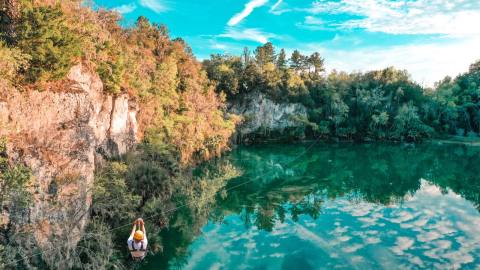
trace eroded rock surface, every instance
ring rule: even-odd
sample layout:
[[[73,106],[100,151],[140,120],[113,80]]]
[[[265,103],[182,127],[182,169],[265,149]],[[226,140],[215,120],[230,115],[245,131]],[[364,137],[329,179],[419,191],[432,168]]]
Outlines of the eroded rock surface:
[[[13,91],[0,102],[0,135],[8,138],[9,158],[16,162],[22,163],[31,168],[34,176],[34,185],[32,189],[34,196],[34,203],[27,216],[28,222],[32,226],[37,246],[46,251],[53,247],[64,247],[64,252],[77,244],[88,220],[88,210],[91,204],[91,189],[93,185],[94,173],[96,161],[105,157],[110,157],[124,153],[137,142],[138,126],[136,119],[138,108],[135,102],[129,99],[128,95],[112,96],[103,94],[103,85],[99,77],[80,65],[72,68],[68,76],[70,83],[61,91],[23,91]],[[44,259],[51,265],[55,264],[55,255],[45,251]],[[56,256],[61,256],[66,254],[60,253]]]
[[[243,138],[243,137],[251,135],[265,135],[272,132],[282,133],[287,129],[301,127],[303,127],[304,124],[294,119],[303,118],[307,119],[307,109],[302,104],[296,103],[279,103],[275,102],[260,92],[255,92],[245,96],[241,99],[231,104],[229,111],[234,114],[241,115],[244,119],[242,124],[237,129],[237,137]]]

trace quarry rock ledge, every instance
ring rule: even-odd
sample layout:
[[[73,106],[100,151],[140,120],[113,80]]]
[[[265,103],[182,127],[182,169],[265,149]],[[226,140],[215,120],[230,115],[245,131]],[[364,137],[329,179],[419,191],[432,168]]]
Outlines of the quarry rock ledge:
[[[237,137],[241,142],[244,137],[259,135],[266,133],[274,132],[280,134],[284,133],[286,130],[298,128],[302,129],[305,124],[294,120],[295,117],[300,118],[307,118],[307,110],[305,106],[299,103],[278,103],[270,99],[264,94],[257,91],[246,95],[240,99],[235,101],[230,104],[229,109],[231,113],[239,115],[243,117],[243,121],[241,125],[237,127]]]
[[[8,156],[12,161],[22,163],[30,168],[34,177],[33,197],[34,201],[24,224],[29,224],[33,231],[37,245],[44,251],[44,259],[48,263],[77,244],[88,221],[88,210],[91,204],[91,196],[90,191],[93,185],[95,166],[97,160],[123,154],[138,142],[138,125],[137,121],[138,105],[125,94],[114,96],[104,94],[103,85],[98,75],[89,71],[82,64],[72,67],[67,77],[69,82],[62,91],[15,91],[0,103],[0,119],[2,126],[0,135],[8,138]],[[49,251],[53,246],[58,249]]]

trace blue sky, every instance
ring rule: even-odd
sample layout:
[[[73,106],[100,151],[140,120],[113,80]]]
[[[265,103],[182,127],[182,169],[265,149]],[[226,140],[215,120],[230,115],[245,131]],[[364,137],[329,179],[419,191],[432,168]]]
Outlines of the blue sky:
[[[211,53],[239,54],[245,45],[252,49],[268,41],[272,42],[278,48],[284,48],[289,52],[298,49],[305,53],[320,52],[326,60],[327,70],[362,71],[393,66],[402,69],[408,69],[414,79],[420,83],[429,86],[447,75],[454,76],[467,70],[469,65],[480,58],[480,0],[184,0],[180,1],[168,0],[94,0],[98,6],[116,10],[124,16],[123,24],[127,26],[133,24],[138,16],[143,15],[155,22],[166,24],[170,30],[172,37],[182,37],[187,41],[199,59],[208,58]]]

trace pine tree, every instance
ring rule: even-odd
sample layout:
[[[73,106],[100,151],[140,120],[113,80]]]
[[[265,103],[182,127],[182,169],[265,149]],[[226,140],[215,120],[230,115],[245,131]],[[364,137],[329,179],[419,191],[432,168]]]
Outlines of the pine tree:
[[[257,47],[255,51],[255,56],[257,64],[261,67],[262,67],[268,63],[275,63],[276,59],[275,50],[272,43],[268,42],[262,46]]]
[[[287,63],[285,50],[283,49],[282,48],[278,56],[277,61],[277,67],[282,70],[287,68]]]
[[[294,50],[294,51],[292,54],[290,59],[291,67],[298,71],[301,70],[304,66],[305,59],[306,57],[301,54],[298,50]]]
[[[316,52],[311,55],[310,56],[308,59],[309,68],[313,69],[313,72],[316,74],[320,73],[324,71],[325,71],[324,64],[324,60],[320,55],[320,53]]]

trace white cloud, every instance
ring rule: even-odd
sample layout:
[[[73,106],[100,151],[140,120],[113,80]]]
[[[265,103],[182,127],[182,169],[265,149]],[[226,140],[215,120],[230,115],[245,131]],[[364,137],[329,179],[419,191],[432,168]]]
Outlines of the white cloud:
[[[336,23],[335,26],[342,28],[362,28],[372,32],[381,32],[395,34],[432,34],[463,35],[480,34],[480,1],[474,0],[460,0],[456,1],[446,0],[434,0],[393,1],[379,0],[343,0],[336,2],[322,0],[313,3],[312,7],[307,11],[314,14],[349,14],[362,17],[361,19],[352,19],[342,22]]]
[[[366,237],[365,239],[365,243],[370,244],[376,244],[381,243],[381,239],[377,237]]]
[[[226,50],[228,47],[227,45],[220,43],[213,42],[211,46],[211,48],[216,49],[222,50]]]
[[[162,0],[140,0],[140,5],[141,5],[157,13],[160,13],[165,11],[168,10],[167,6],[164,4]]]
[[[411,248],[415,242],[414,240],[408,237],[397,237],[396,241],[396,245],[390,249],[396,254],[399,255],[403,255],[405,251]]]
[[[433,84],[448,75],[453,77],[468,70],[469,65],[480,58],[480,38],[476,38],[454,39],[449,41],[445,40],[443,42],[420,44],[395,46],[387,48],[375,47],[371,47],[358,49],[344,50],[327,49],[325,43],[307,45],[303,51],[309,52],[318,51],[322,53],[326,60],[326,65],[328,70],[335,69],[345,71],[364,71],[382,69],[389,66],[393,66],[399,69],[406,69],[418,83],[428,86],[433,86]]]
[[[351,244],[347,246],[343,248],[342,247],[342,251],[346,253],[352,253],[356,252],[360,249],[364,247],[364,245],[360,244]]]
[[[324,21],[322,19],[311,16],[306,16],[305,18],[305,22],[304,22],[305,24],[314,25],[320,25],[324,24]]]
[[[434,240],[438,239],[443,236],[438,232],[436,231],[428,231],[430,232],[426,232],[423,234],[419,234],[417,237],[418,240],[422,242],[431,242]]]
[[[328,24],[321,19],[313,16],[306,16],[303,22],[296,23],[296,26],[300,28],[311,30],[327,30],[327,28]]]
[[[274,34],[262,32],[262,31],[256,28],[238,29],[232,28],[228,28],[226,32],[222,34],[218,35],[218,37],[226,38],[230,38],[236,40],[248,40],[257,42],[262,44],[267,43],[271,38],[275,38],[278,37]]]
[[[277,12],[277,8],[283,3],[283,0],[277,0],[277,2],[270,8],[270,12],[273,13]]]
[[[410,212],[405,210],[406,211],[397,211],[396,213],[396,217],[389,220],[392,221],[390,222],[402,224],[403,223],[409,221],[414,218],[416,217],[411,213]]]
[[[112,9],[122,14],[127,14],[132,12],[136,9],[136,5],[133,3],[129,4],[125,4],[114,8]]]
[[[245,6],[243,10],[239,13],[235,14],[228,22],[227,25],[232,26],[236,25],[251,14],[255,8],[256,8],[260,7],[264,5],[269,1],[267,0],[250,0]]]

